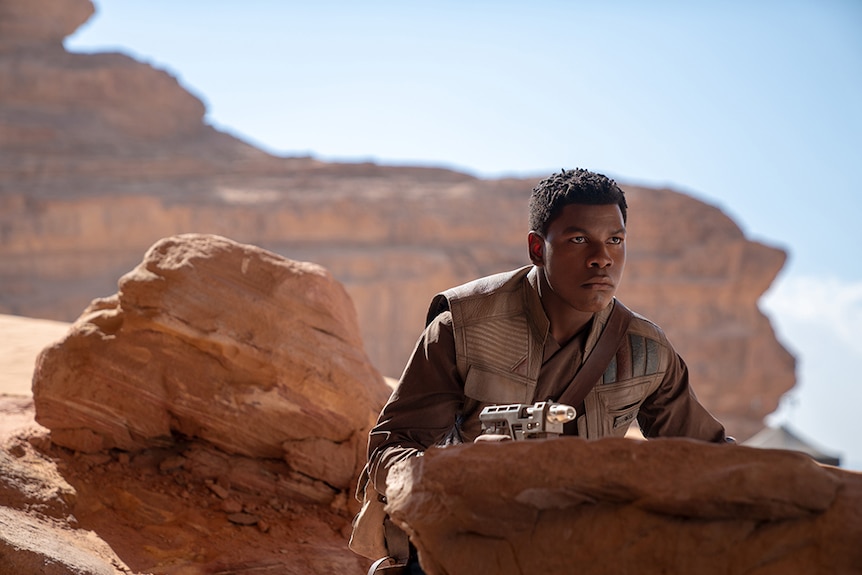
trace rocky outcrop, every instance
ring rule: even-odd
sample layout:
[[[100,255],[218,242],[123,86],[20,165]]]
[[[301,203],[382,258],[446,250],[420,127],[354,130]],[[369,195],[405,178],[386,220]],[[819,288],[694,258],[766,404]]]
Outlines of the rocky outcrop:
[[[626,272],[618,295],[628,305],[661,325],[688,365],[694,387],[701,401],[723,421],[731,434],[742,440],[759,431],[764,416],[775,410],[780,396],[793,385],[796,361],[777,340],[769,320],[759,310],[758,301],[780,271],[787,255],[778,249],[747,239],[737,225],[721,210],[669,190],[650,190],[626,187],[630,206],[628,227],[630,248]]]
[[[33,379],[34,425],[26,425],[27,398],[0,399],[0,421],[17,420],[22,427],[0,447],[0,555],[0,567],[35,575],[44,563],[84,575],[159,573],[164,575],[362,573],[371,561],[348,550],[351,520],[359,505],[351,495],[363,461],[367,433],[390,389],[365,355],[351,298],[326,269],[219,236],[188,234],[158,240],[134,269],[120,278],[117,295],[95,300],[63,337],[40,353]],[[860,476],[819,466],[804,455],[678,440],[634,441],[565,438],[490,445],[467,445],[431,451],[393,471],[389,511],[412,536],[430,573],[523,572],[567,570],[573,560],[604,566],[612,558],[651,571],[734,572],[789,563],[839,573],[859,558],[849,543],[859,537]],[[703,548],[722,559],[701,569]]]
[[[862,474],[821,466],[804,454],[673,439],[646,442],[614,438],[588,442],[577,437],[545,440],[475,444],[428,450],[425,456],[402,462],[390,474],[387,509],[399,525],[409,532],[428,575],[489,573],[512,575],[535,573],[695,573],[702,575],[755,572],[764,575],[795,573],[857,574],[862,558],[858,542],[862,536]]]
[[[8,1],[0,2],[0,52],[24,51],[29,49],[62,51],[62,45],[65,38],[73,33],[94,14],[93,3],[88,0],[29,0],[25,2],[16,2]]]
[[[0,241],[0,313],[72,321],[93,298],[114,293],[117,279],[138,263],[144,250],[162,238],[184,233],[216,234],[268,249],[290,259],[320,263],[346,288],[356,307],[364,347],[379,372],[398,377],[420,332],[429,299],[438,291],[485,274],[526,264],[526,203],[535,178],[484,180],[450,170],[353,164],[328,164],[309,158],[276,158],[203,123],[204,104],[167,73],[121,54],[69,54],[56,41],[89,14],[89,1],[45,0],[33,3],[0,0],[4,30],[11,30],[0,53]],[[755,433],[795,381],[794,360],[780,344],[756,303],[785,263],[783,251],[752,241],[719,209],[677,192],[625,186],[630,202],[629,260],[620,296],[632,308],[659,322],[685,357],[701,400],[741,439]]]
[[[47,575],[66,575],[72,573],[83,575],[128,575],[132,572],[103,539],[94,532],[65,525],[77,498],[77,493],[47,459],[26,443],[17,442],[0,449],[0,572],[24,575],[37,573]]]
[[[95,300],[61,339],[44,349],[36,361],[32,406],[37,424],[24,427],[25,398],[0,399],[0,419],[16,418],[22,428],[0,451],[0,504],[10,512],[0,514],[0,564],[22,574],[41,573],[38,566],[59,554],[58,571],[94,575],[136,572],[193,575],[217,572],[295,574],[364,571],[369,563],[346,548],[351,519],[359,507],[352,494],[364,460],[368,432],[391,389],[365,355],[352,302],[344,288],[317,264],[288,260],[274,253],[217,236],[190,234],[165,238],[153,245],[138,266],[121,278],[117,295]],[[60,543],[48,546],[45,537]]]
[[[172,444],[179,437],[186,441],[202,441],[226,453],[249,458],[282,459],[286,464],[282,488],[325,503],[350,489],[363,464],[367,434],[389,389],[364,353],[352,301],[340,285],[321,266],[287,260],[275,254],[217,236],[185,235],[163,239],[147,252],[142,263],[120,279],[118,295],[92,302],[65,338],[41,352],[32,381],[37,422],[51,430],[53,443],[90,454],[114,448],[132,452]]]
[[[84,455],[53,444],[46,429],[31,426],[0,442],[0,572],[18,575],[119,575],[142,574],[177,575],[209,575],[213,573],[301,575],[320,573],[364,573],[370,563],[347,550],[351,513],[346,508],[346,496],[326,505],[275,488],[277,472],[272,461],[233,457],[220,451],[182,442],[132,453],[116,450]],[[5,416],[9,399],[0,396],[0,416]]]

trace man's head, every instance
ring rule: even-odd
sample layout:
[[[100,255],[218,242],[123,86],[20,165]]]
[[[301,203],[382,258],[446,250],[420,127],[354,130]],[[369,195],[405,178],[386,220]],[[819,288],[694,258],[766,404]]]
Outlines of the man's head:
[[[622,278],[626,253],[626,203],[623,191],[611,180],[602,175],[583,170],[571,170],[556,174],[540,182],[534,189],[530,203],[530,220],[531,230],[528,235],[528,249],[531,262],[540,269],[541,288],[540,292],[545,310],[551,322],[552,329],[563,335],[570,334],[569,330],[583,324],[591,315],[605,308],[612,300]]]
[[[539,182],[532,192],[529,205],[529,222],[530,230],[545,234],[551,221],[558,216],[563,207],[569,204],[600,205],[615,204],[619,206],[624,224],[627,219],[627,206],[624,193],[613,180],[604,175],[577,168],[569,171],[564,170]]]

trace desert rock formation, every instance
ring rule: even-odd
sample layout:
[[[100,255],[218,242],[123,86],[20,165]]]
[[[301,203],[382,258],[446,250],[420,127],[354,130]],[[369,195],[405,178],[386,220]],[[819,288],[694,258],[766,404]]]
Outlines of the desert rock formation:
[[[61,339],[44,349],[37,361],[32,398],[0,398],[1,420],[20,422],[0,445],[0,569],[23,574],[122,575],[156,573],[160,575],[362,573],[371,561],[347,550],[351,520],[359,505],[352,497],[366,434],[389,390],[363,352],[355,313],[345,290],[319,265],[288,260],[261,248],[210,235],[187,234],[159,240],[136,267],[120,279],[118,294],[94,301]],[[544,545],[572,545],[580,560],[597,566],[612,557],[646,571],[744,572],[753,564],[769,567],[793,564],[843,574],[856,560],[862,475],[820,466],[805,455],[679,440],[586,442],[575,437],[485,446],[465,445],[435,450],[394,470],[389,511],[413,535],[429,574],[488,572],[474,561],[494,561],[493,573],[529,573],[570,560]],[[583,539],[581,524],[599,521],[599,537]]]
[[[535,178],[487,180],[445,169],[325,163],[309,157],[274,157],[204,123],[205,105],[170,73],[121,54],[70,54],[61,42],[94,13],[90,0],[0,0],[0,313],[76,322],[67,334],[43,352],[35,378],[36,399],[0,397],[0,572],[41,573],[203,575],[207,573],[362,573],[368,562],[347,550],[355,479],[368,427],[388,392],[379,374],[398,376],[419,333],[431,295],[454,284],[525,264],[526,202]],[[459,446],[405,464],[391,511],[415,536],[431,574],[455,559],[502,558],[498,571],[506,574],[517,557],[526,573],[556,560],[544,545],[582,545],[579,573],[613,558],[637,563],[637,572],[741,572],[758,564],[764,574],[791,567],[850,574],[859,563],[860,475],[815,465],[800,455],[676,441],[641,443],[561,441],[530,445]],[[678,192],[623,185],[629,200],[629,253],[621,300],[662,325],[689,365],[698,395],[740,440],[753,434],[794,382],[794,360],[780,344],[756,303],[786,261],[783,251],[750,240],[721,210]],[[493,532],[501,523],[532,534],[533,549],[501,544],[510,534]],[[597,521],[600,536],[583,540],[580,525]],[[490,480],[506,505],[485,503]],[[482,544],[483,553],[464,556],[464,545]],[[461,487],[442,495],[438,479]],[[441,524],[463,536],[446,539]]]
[[[526,264],[526,201],[535,179],[484,180],[442,169],[323,163],[310,158],[276,158],[204,123],[204,103],[184,89],[171,74],[121,54],[74,54],[64,51],[61,40],[93,12],[89,0],[0,1],[0,240],[0,313],[72,321],[94,298],[114,293],[117,279],[137,264],[145,250],[159,239],[183,233],[212,233],[267,249],[291,259],[322,264],[345,286],[356,305],[363,340],[374,365],[385,375],[398,377],[418,335],[429,299],[438,291],[485,274]],[[621,295],[629,306],[661,324],[685,357],[702,400],[739,439],[753,435],[795,382],[794,360],[780,344],[756,303],[785,263],[783,251],[752,241],[719,209],[677,192],[625,186],[630,202],[629,259]]]
[[[69,519],[78,494],[57,470],[56,466],[25,441],[5,442],[0,454],[0,573],[28,575],[37,573],[47,575],[65,575],[72,573],[83,575],[126,575],[132,572],[104,540],[91,530],[73,528]],[[25,408],[27,400],[7,401],[2,401],[2,414],[5,418],[18,409]]]
[[[32,422],[32,400],[0,396],[0,418],[29,412],[30,422],[0,440],[0,573],[22,575],[145,575],[209,575],[215,573],[301,575],[320,573],[363,573],[370,562],[347,550],[351,514],[346,493],[327,505],[279,488],[279,473],[286,472],[282,462],[233,456],[199,443],[178,441],[170,445],[130,452],[115,449],[86,455],[52,443],[48,431]]]
[[[116,449],[132,452],[175,443],[175,436],[204,442],[226,453],[251,458],[282,458],[287,464],[280,488],[327,504],[340,492],[348,492],[364,463],[367,434],[390,390],[364,353],[352,302],[342,287],[321,266],[288,260],[254,246],[242,245],[222,237],[188,234],[157,241],[137,267],[120,279],[117,295],[94,301],[63,339],[41,352],[32,381],[37,422],[50,429],[55,444],[86,454]]]
[[[805,454],[701,443],[683,439],[665,439],[646,442],[612,437],[595,441],[566,437],[546,440],[474,444],[429,450],[425,456],[402,462],[390,474],[387,511],[410,535],[428,575],[560,573],[598,574],[615,573],[695,573],[699,575],[749,573],[784,575],[788,573],[857,574],[862,563],[862,550],[858,545],[862,532],[862,474],[819,465]]]
[[[350,521],[359,507],[352,494],[364,460],[368,432],[391,389],[365,356],[353,305],[344,288],[317,264],[289,260],[263,249],[216,236],[190,234],[162,239],[149,249],[141,264],[121,278],[117,295],[94,301],[61,339],[41,351],[32,380],[36,423],[26,426],[27,398],[7,398],[0,403],[4,419],[15,417],[21,425],[0,451],[0,504],[10,512],[0,514],[0,567],[36,574],[44,561],[83,575],[135,572],[186,575],[213,573],[361,573],[369,562],[347,550]],[[27,534],[42,533],[35,541]]]

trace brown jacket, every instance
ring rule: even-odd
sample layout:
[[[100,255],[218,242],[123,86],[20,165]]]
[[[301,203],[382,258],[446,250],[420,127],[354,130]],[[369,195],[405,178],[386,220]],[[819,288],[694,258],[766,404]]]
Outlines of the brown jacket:
[[[433,299],[428,315],[428,323],[397,386],[369,437],[369,462],[366,470],[377,491],[385,494],[385,478],[390,465],[444,441],[457,429],[463,441],[472,441],[480,432],[479,412],[489,404],[533,403],[559,397],[597,341],[613,306],[596,314],[588,330],[562,349],[549,336],[549,324],[537,292],[537,272],[532,265],[514,271],[483,278],[443,292]],[[577,419],[576,434],[588,438],[624,435],[635,418],[646,437],[681,436],[716,442],[725,442],[725,428],[698,402],[688,382],[688,370],[659,327],[636,313],[620,348],[601,379],[585,400],[583,414]]]

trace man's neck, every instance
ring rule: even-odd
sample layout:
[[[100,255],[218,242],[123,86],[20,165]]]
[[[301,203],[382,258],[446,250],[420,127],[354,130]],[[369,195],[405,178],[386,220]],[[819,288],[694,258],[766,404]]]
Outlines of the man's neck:
[[[595,314],[576,310],[566,304],[553,292],[547,282],[541,267],[538,271],[539,281],[537,285],[542,306],[550,324],[550,335],[562,346],[583,330],[590,325]]]

